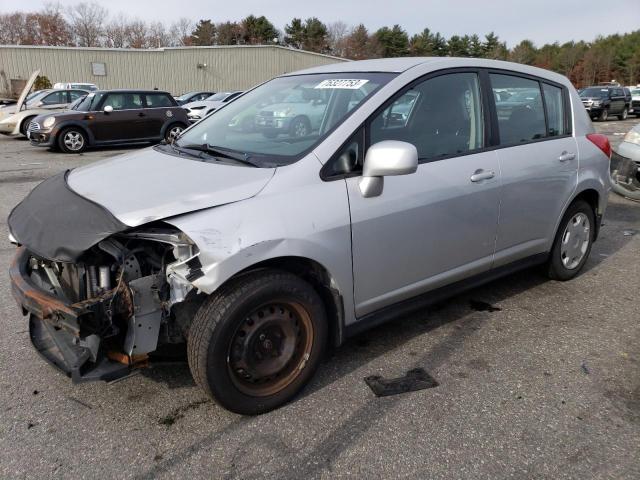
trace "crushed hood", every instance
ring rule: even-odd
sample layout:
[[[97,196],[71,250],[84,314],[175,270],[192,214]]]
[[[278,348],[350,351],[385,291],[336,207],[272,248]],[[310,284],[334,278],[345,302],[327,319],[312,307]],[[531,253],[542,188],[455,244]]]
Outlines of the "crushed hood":
[[[78,194],[104,207],[120,221],[131,227],[193,211],[239,201],[252,197],[264,188],[275,172],[274,168],[257,168],[199,161],[185,156],[176,156],[161,152],[153,147],[133,153],[120,156],[73,170],[68,177],[69,187]]]
[[[261,191],[274,174],[275,170],[204,162],[193,159],[165,154],[155,149],[145,149],[57,175],[41,183],[11,211],[8,221],[10,231],[20,244],[41,257],[64,262],[75,262],[88,249],[113,234],[154,221],[194,211],[247,199]]]

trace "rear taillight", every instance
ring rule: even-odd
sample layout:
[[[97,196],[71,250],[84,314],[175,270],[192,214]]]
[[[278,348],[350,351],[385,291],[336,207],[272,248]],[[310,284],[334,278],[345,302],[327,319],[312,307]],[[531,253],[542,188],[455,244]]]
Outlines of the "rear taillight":
[[[591,141],[595,145],[611,160],[612,149],[610,143],[606,135],[593,133],[586,135],[587,139]]]

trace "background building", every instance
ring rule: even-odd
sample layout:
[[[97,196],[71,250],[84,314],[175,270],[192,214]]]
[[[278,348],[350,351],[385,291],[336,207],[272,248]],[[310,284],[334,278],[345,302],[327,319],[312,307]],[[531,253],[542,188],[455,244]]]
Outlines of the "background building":
[[[346,61],[340,58],[273,45],[269,46],[233,46],[187,47],[152,49],[121,49],[31,46],[0,46],[0,95],[14,94],[33,71],[38,70],[52,82],[88,82],[97,84],[101,88],[156,88],[178,94],[192,90],[209,89],[217,91],[246,89],[280,74],[314,66]]]

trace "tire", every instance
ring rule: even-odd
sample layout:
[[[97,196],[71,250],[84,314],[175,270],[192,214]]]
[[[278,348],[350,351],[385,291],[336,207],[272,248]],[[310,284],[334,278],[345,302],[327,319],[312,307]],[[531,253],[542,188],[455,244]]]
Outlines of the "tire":
[[[627,119],[628,115],[628,109],[625,107],[620,115],[618,115],[619,120],[623,120],[623,121]]]
[[[36,116],[31,116],[23,119],[19,129],[20,134],[26,137],[29,124],[35,117]]]
[[[603,109],[598,117],[598,120],[601,121],[607,121],[608,117],[609,117],[609,113],[607,108],[603,108]]]
[[[560,223],[551,252],[547,267],[547,274],[549,278],[562,281],[570,280],[579,273],[588,259],[594,238],[595,228],[595,216],[592,207],[586,202],[582,200],[577,200],[570,205]]]
[[[170,144],[174,142],[177,138],[187,127],[182,123],[173,123],[166,128],[165,133],[165,141]]]
[[[87,137],[85,133],[82,129],[75,127],[71,127],[65,129],[58,134],[57,143],[61,151],[65,153],[80,153],[86,150],[87,144]]]
[[[188,332],[188,361],[194,379],[219,405],[233,412],[246,415],[256,415],[275,409],[292,399],[312,377],[320,363],[327,339],[327,320],[324,306],[318,294],[307,282],[292,274],[276,270],[263,270],[241,276],[227,283],[205,301],[196,314]]]
[[[304,117],[296,117],[292,122],[289,128],[289,133],[290,137],[299,138],[307,136],[311,133],[311,127],[310,123],[308,119]]]

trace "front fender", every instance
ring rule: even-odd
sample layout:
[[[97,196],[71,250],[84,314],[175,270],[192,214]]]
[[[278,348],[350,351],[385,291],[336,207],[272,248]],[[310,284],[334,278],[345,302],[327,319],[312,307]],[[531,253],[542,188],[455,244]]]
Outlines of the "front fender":
[[[343,298],[346,324],[353,320],[353,285],[351,255],[351,232],[349,211],[345,181],[323,182],[318,175],[320,163],[313,161],[313,175],[306,184],[303,177],[290,182],[305,166],[296,164],[279,168],[265,190],[253,198],[164,220],[189,236],[198,247],[202,275],[192,281],[193,286],[206,293],[213,293],[224,283],[238,273],[264,261],[287,257],[297,257],[310,260],[324,267]]]

